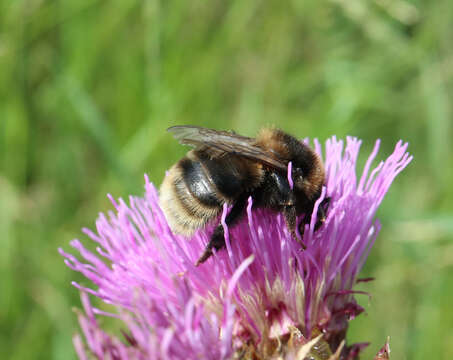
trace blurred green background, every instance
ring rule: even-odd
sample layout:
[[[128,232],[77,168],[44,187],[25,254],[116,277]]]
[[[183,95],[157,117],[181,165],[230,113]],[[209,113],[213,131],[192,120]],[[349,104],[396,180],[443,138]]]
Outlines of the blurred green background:
[[[0,359],[75,359],[70,338],[78,328],[72,308],[81,306],[77,291],[70,284],[71,280],[85,281],[65,267],[56,248],[69,249],[68,241],[81,235],[81,226],[93,227],[97,213],[111,208],[105,195],[109,192],[116,197],[143,193],[143,174],[147,172],[154,183],[160,184],[165,170],[186,151],[164,131],[169,125],[192,124],[234,130],[252,137],[263,124],[275,124],[300,137],[358,136],[364,140],[361,165],[378,137],[383,140],[379,160],[388,155],[399,138],[409,141],[414,160],[395,181],[379,212],[384,227],[362,275],[377,279],[358,288],[372,292],[372,300],[360,299],[369,314],[352,321],[349,342],[372,341],[362,359],[370,359],[389,335],[393,359],[453,359],[453,173],[452,169],[453,9],[452,1],[386,0],[225,1],[47,0],[1,0],[0,9]]]

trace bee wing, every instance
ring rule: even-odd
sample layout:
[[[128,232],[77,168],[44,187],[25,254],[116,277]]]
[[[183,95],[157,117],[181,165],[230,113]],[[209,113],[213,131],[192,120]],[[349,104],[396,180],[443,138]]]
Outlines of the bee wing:
[[[176,139],[182,144],[198,147],[206,147],[206,149],[213,157],[220,156],[227,154],[232,154],[255,160],[277,169],[286,170],[287,164],[283,161],[278,159],[276,155],[256,145],[255,139],[239,135],[232,132],[220,131],[194,126],[174,126],[167,129],[167,131],[171,132]]]

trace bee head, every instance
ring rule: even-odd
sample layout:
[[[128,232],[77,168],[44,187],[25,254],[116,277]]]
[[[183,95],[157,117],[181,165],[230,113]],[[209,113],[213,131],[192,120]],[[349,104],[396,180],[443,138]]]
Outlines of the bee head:
[[[270,128],[264,128],[257,137],[257,144],[263,148],[273,153],[286,164],[292,162],[292,169],[291,174],[295,192],[297,197],[306,201],[313,202],[318,198],[324,183],[324,168],[321,160],[317,153],[305,143],[300,141],[294,137],[278,129]]]
[[[310,201],[315,201],[319,196],[325,180],[325,173],[323,165],[320,158],[313,151],[310,155],[310,161],[307,161],[307,157],[305,156],[302,163],[295,161],[293,167],[291,174],[294,187],[294,191]]]

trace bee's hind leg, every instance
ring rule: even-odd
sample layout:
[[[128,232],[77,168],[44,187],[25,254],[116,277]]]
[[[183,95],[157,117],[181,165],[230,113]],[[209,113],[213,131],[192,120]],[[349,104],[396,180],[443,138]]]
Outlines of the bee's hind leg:
[[[195,265],[197,266],[203,263],[212,256],[213,252],[211,251],[214,249],[217,251],[223,248],[225,245],[224,232],[223,227],[220,223],[216,228],[210,240],[206,246],[204,251],[200,257],[197,261]]]
[[[211,257],[213,253],[213,248],[217,251],[225,247],[224,229],[221,223],[215,229],[208,244],[207,244],[203,253],[197,261],[195,265],[197,266],[203,263]],[[247,202],[247,198],[243,197],[236,201],[231,209],[225,218],[225,222],[228,227],[232,226],[240,219],[243,214],[246,207]]]

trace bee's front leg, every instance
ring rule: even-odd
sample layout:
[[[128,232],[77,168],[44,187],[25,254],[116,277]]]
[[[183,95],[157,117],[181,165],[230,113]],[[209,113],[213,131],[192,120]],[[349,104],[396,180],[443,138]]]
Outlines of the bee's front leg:
[[[329,207],[331,199],[330,197],[326,197],[321,203],[318,209],[317,215],[317,219],[314,230],[316,231],[325,223],[327,215],[327,211]]]
[[[315,224],[314,231],[317,231],[325,222],[327,214],[327,212],[330,202],[331,198],[330,197],[326,197],[321,203],[318,208],[317,215],[316,223]],[[299,231],[302,237],[303,237],[304,231],[305,229],[305,225],[310,223],[312,215],[313,209],[309,210],[311,211],[307,211],[299,225]]]
[[[302,241],[302,239],[299,239],[296,232],[297,219],[296,210],[295,206],[291,205],[292,206],[285,206],[283,209],[283,214],[285,218],[286,224],[290,232],[292,237],[301,244],[303,250],[307,249],[305,245]],[[303,232],[300,234],[303,235]]]

